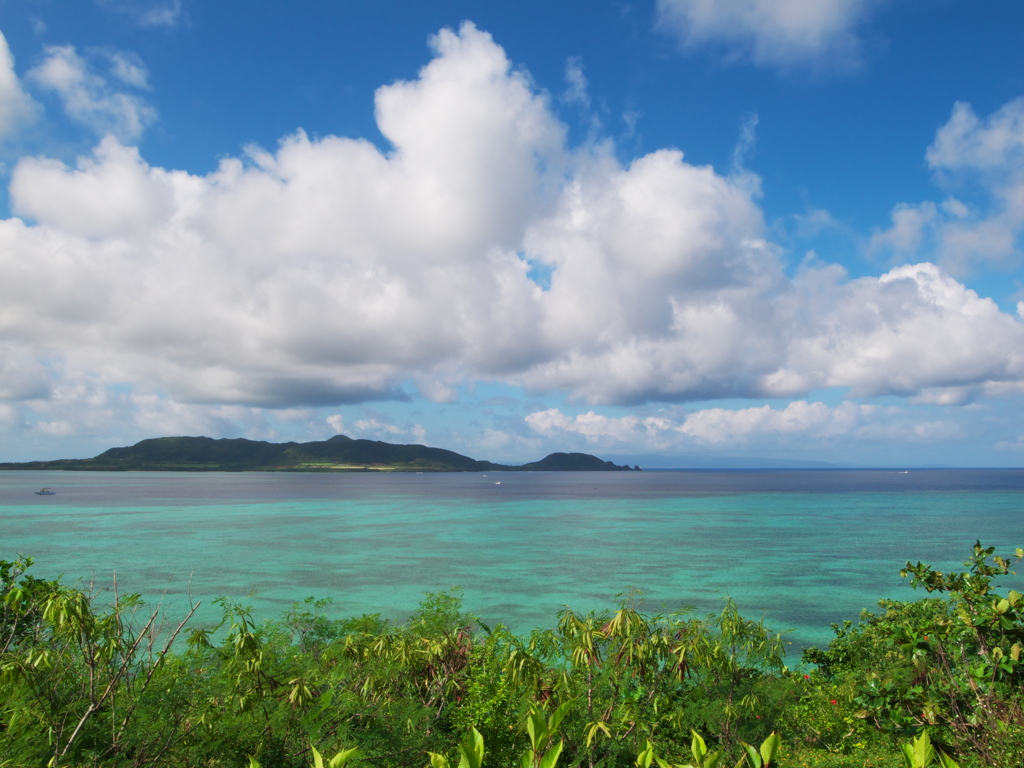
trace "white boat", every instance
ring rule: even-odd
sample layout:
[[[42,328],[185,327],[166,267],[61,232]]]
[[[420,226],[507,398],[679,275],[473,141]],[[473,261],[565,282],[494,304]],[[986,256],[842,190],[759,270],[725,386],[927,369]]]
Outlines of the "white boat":
[[[56,491],[45,487],[35,492],[36,495],[56,495]]]

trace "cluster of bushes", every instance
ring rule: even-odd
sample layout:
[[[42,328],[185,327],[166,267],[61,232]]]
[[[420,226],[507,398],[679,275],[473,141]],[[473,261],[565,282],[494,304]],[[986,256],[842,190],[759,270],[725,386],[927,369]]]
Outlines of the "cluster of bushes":
[[[163,626],[159,614],[146,612],[138,596],[118,596],[105,608],[83,590],[31,576],[31,560],[0,561],[0,766],[250,766],[445,766],[450,758],[466,766],[663,766],[736,764],[807,767],[955,765],[1018,768],[1024,764],[1024,597],[1013,591],[999,595],[994,584],[1024,553],[1005,559],[976,543],[965,572],[944,574],[918,562],[903,573],[934,596],[911,602],[881,601],[880,610],[842,624],[826,649],[809,649],[795,672],[784,665],[782,636],[742,616],[730,600],[718,614],[698,619],[686,612],[650,615],[629,598],[613,612],[586,615],[563,610],[556,627],[519,636],[468,617],[455,593],[430,594],[409,621],[395,624],[373,615],[338,620],[325,614],[329,602],[309,598],[276,621],[256,623],[246,607],[222,599],[224,621],[215,629]]]

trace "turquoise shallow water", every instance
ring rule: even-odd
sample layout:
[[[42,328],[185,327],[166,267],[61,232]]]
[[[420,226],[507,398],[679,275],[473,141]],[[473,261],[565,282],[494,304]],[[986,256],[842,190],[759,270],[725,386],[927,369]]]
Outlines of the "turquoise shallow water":
[[[23,553],[36,558],[36,574],[108,588],[115,570],[120,591],[139,591],[152,603],[162,601],[169,614],[182,615],[190,596],[202,600],[201,621],[215,619],[211,597],[241,597],[262,618],[275,618],[290,604],[307,596],[330,597],[337,616],[377,612],[396,618],[408,615],[427,592],[461,586],[467,609],[489,623],[503,622],[520,631],[553,623],[560,607],[586,610],[612,607],[617,595],[636,587],[652,610],[691,604],[701,613],[717,609],[731,595],[750,618],[763,615],[774,630],[787,630],[795,648],[828,642],[830,623],[857,615],[883,597],[911,599],[918,597],[897,574],[906,560],[923,560],[947,568],[962,561],[975,538],[1007,549],[1024,545],[1024,470],[888,471],[412,474],[0,473],[0,559]],[[57,496],[39,497],[31,492],[45,484],[57,489]]]

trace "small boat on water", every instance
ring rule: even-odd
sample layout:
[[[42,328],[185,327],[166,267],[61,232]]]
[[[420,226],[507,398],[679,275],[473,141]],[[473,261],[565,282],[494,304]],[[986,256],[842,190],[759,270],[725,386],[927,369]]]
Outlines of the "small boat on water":
[[[56,495],[56,491],[55,491],[50,488],[44,487],[34,493],[37,495],[41,495],[45,496],[52,495]]]

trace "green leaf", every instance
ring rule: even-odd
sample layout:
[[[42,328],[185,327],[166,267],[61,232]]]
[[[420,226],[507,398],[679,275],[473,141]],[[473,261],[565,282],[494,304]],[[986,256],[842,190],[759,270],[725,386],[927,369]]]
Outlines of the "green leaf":
[[[321,753],[314,747],[312,745],[311,748],[313,755],[313,768],[324,768],[324,765]]]
[[[768,766],[772,761],[781,744],[781,739],[777,733],[773,732],[762,743],[760,747],[760,754],[763,760],[763,765]]]
[[[329,768],[340,768],[345,765],[348,761],[352,759],[359,750],[359,747],[354,747],[347,750],[343,750],[337,753],[328,763]]]
[[[430,759],[430,764],[428,768],[450,768],[450,764],[447,758],[443,755],[431,752],[427,752]]]
[[[611,733],[607,724],[602,721],[597,721],[589,724],[587,729],[586,746],[589,748],[598,731],[602,732],[607,737],[611,737]]]
[[[560,740],[541,760],[539,764],[539,768],[554,768],[563,749],[564,742]]]
[[[459,768],[481,768],[484,754],[484,741],[482,736],[476,728],[474,727],[460,745],[461,757]]]
[[[693,738],[691,744],[691,751],[694,756],[696,764],[699,766],[703,764],[703,759],[707,752],[707,748],[704,740],[694,729],[692,732]]]
[[[653,761],[653,746],[648,738],[644,750],[639,753],[634,764],[639,768],[650,768],[650,766]]]
[[[935,750],[931,743],[927,731],[923,731],[911,744],[899,744],[907,768],[928,768],[931,764],[935,757]]]
[[[543,713],[534,702],[530,702],[530,706],[531,710],[527,717],[526,726],[534,751],[538,752],[546,745],[549,735],[547,731],[546,720]]]
[[[762,768],[763,762],[758,750],[751,745],[744,742],[741,743],[746,752],[751,764],[753,768]]]
[[[935,750],[931,743],[929,734],[924,730],[914,743],[914,748],[915,758],[918,762],[919,768],[925,768],[931,764],[935,756]]]
[[[554,712],[549,719],[547,728],[549,736],[554,735],[561,722],[570,709],[572,702],[570,701],[566,701],[561,704]]]

